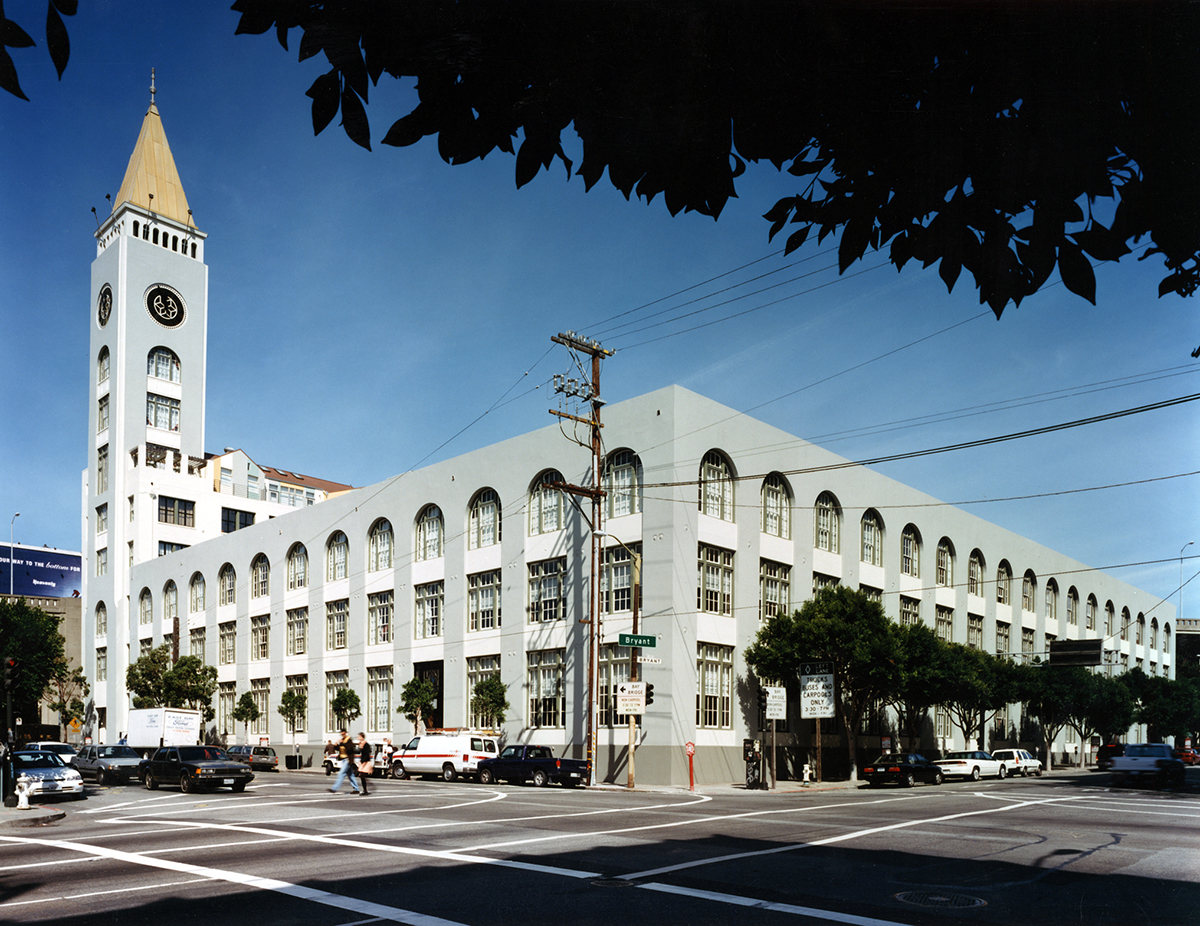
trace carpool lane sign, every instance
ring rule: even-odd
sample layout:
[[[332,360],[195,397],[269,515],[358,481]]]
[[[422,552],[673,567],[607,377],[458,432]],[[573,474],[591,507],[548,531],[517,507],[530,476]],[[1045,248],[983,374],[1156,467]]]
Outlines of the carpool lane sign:
[[[832,666],[830,662],[801,663],[801,718],[831,718],[835,716],[834,679]]]

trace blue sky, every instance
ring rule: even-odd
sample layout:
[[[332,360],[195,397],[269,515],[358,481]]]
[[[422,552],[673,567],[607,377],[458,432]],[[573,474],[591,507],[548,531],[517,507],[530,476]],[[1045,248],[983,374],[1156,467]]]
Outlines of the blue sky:
[[[1156,296],[1161,262],[1126,260],[1097,268],[1100,305],[1093,307],[1054,283],[998,321],[979,302],[966,274],[949,296],[934,269],[897,271],[874,254],[839,278],[831,239],[783,259],[761,216],[779,197],[796,192],[792,178],[753,164],[719,221],[626,200],[604,179],[589,193],[558,166],[517,191],[512,158],[502,154],[454,168],[440,161],[434,140],[399,150],[378,144],[412,89],[385,77],[370,99],[374,152],[352,145],[336,122],[314,139],[305,89],[328,66],[321,56],[300,64],[270,36],[234,36],[238,16],[219,5],[88,1],[68,20],[72,58],[60,83],[43,45],[44,3],[13,1],[5,12],[28,30],[40,47],[12,50],[29,103],[0,93],[0,387],[5,411],[0,440],[0,523],[18,511],[17,542],[80,549],[80,472],[87,463],[89,267],[95,255],[93,206],[104,216],[121,180],[149,100],[150,68],[157,68],[157,104],[197,225],[209,235],[208,451],[242,446],[260,463],[360,486],[548,424],[552,375],[571,372],[568,355],[548,339],[566,328],[596,337],[617,353],[604,365],[603,394],[610,404],[675,382],[855,459],[912,451],[1076,420],[1198,392],[1200,328],[1194,302]],[[968,510],[1099,568],[1142,562],[1113,573],[1177,604],[1181,545],[1199,539],[1197,477],[1162,478],[1200,470],[1197,402],[1037,437],[879,466],[880,471],[950,502],[1037,496],[968,506]],[[716,309],[713,304],[793,278],[786,284]],[[1195,582],[1185,591],[1185,615],[1200,604]],[[683,303],[736,284],[729,292],[678,309]],[[1141,480],[1143,484],[1085,492],[1075,490]]]

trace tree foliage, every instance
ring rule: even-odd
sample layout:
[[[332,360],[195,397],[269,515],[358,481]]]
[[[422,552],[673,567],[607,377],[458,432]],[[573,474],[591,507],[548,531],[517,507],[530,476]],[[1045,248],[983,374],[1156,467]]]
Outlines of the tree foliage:
[[[426,716],[431,715],[438,694],[436,686],[429,679],[414,677],[401,688],[400,701],[397,711],[417,726],[421,724]]]
[[[390,125],[381,142],[404,147],[434,135],[443,160],[458,165],[497,150],[514,155],[518,188],[557,162],[591,189],[604,174],[626,197],[663,198],[668,209],[718,217],[749,162],[766,162],[794,177],[795,191],[766,211],[770,237],[793,225],[785,250],[839,231],[839,266],[843,272],[869,250],[884,250],[897,269],[912,260],[937,270],[949,290],[965,269],[995,315],[1045,286],[1055,269],[1067,289],[1095,303],[1094,261],[1118,260],[1145,237],[1168,271],[1157,291],[1190,296],[1200,284],[1200,197],[1192,158],[1200,145],[1200,5],[1172,2],[1074,4],[816,2],[770,3],[494,2],[467,0],[448,5],[359,2],[295,4],[277,0],[237,0],[238,34],[273,31],[286,50],[291,29],[299,29],[298,60],[323,54],[330,66],[308,89],[317,134],[338,116],[351,141],[370,149],[367,97],[382,75],[415,80],[417,104]],[[561,140],[571,126],[582,144],[582,160],[576,169]]]
[[[972,740],[985,728],[988,717],[1011,701],[1016,671],[1014,664],[972,647],[957,643],[944,644],[945,654],[941,669],[940,702],[946,707],[963,733],[969,748]],[[976,748],[983,748],[982,743]]]
[[[211,700],[217,688],[217,672],[215,666],[207,665],[197,656],[182,657],[173,666],[171,662],[171,648],[165,643],[127,667],[126,687],[133,696],[133,708],[169,707],[202,710],[205,722],[211,721],[215,715]]]
[[[248,725],[258,720],[262,714],[251,692],[247,691],[242,694],[232,712],[232,718],[237,722],[244,723],[244,734],[248,740]]]
[[[61,739],[66,740],[66,726],[74,718],[83,718],[87,709],[84,699],[90,693],[90,685],[80,666],[72,666],[69,659],[64,657],[55,668],[43,697],[49,706],[59,717],[59,724],[64,728]]]
[[[349,688],[338,690],[331,702],[331,709],[340,727],[346,727],[361,715],[361,702],[356,692]]]
[[[24,100],[29,100],[20,87],[16,67],[6,48],[26,48],[35,46],[35,42],[23,28],[15,22],[5,17],[3,3],[0,1],[0,88]],[[69,37],[61,16],[74,16],[77,8],[77,0],[51,0],[48,4],[45,32],[47,49],[60,79],[67,65],[70,50]]]
[[[9,598],[0,601],[0,661],[15,657],[17,664],[12,692],[14,707],[23,715],[31,718],[36,711],[36,704],[54,677],[65,663],[64,640],[59,630],[60,618],[30,604],[23,598]]]
[[[885,695],[885,700],[897,713],[899,731],[907,735],[911,749],[919,740],[919,723],[931,708],[945,701],[947,690],[947,647],[936,635],[933,629],[922,623],[895,626],[899,652],[898,665],[898,683],[894,690]]]
[[[483,721],[485,726],[497,727],[503,724],[510,705],[506,696],[508,690],[498,675],[491,675],[478,682],[473,692],[470,705],[472,713]]]

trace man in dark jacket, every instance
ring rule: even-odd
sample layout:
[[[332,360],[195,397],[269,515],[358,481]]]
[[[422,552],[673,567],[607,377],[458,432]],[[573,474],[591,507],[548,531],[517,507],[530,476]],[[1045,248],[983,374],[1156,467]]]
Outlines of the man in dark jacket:
[[[337,777],[330,791],[334,793],[338,792],[344,780],[348,778],[355,791],[362,794],[356,773],[355,752],[355,744],[349,737],[345,729],[339,731],[339,740],[337,744],[337,755],[339,764]]]

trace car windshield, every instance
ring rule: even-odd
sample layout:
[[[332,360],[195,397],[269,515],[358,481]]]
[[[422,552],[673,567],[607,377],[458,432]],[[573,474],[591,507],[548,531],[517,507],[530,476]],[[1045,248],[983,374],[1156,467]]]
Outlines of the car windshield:
[[[62,755],[71,755],[75,754],[75,750],[70,746],[66,744],[42,744],[36,748],[40,751],[51,752]]]
[[[214,747],[207,747],[195,746],[193,747],[183,747],[179,749],[179,756],[181,761],[212,761],[221,760],[227,758],[221,749]]]
[[[876,759],[873,764],[896,764],[908,762],[908,756],[897,754],[885,754]]]
[[[99,748],[98,752],[98,756],[104,758],[138,758],[138,754],[131,746],[104,746]]]
[[[974,754],[971,752],[962,751],[960,752],[952,752],[947,755],[946,759],[969,759],[974,758]]]
[[[46,751],[14,753],[13,758],[16,769],[43,769],[63,767],[66,763],[56,754]]]

